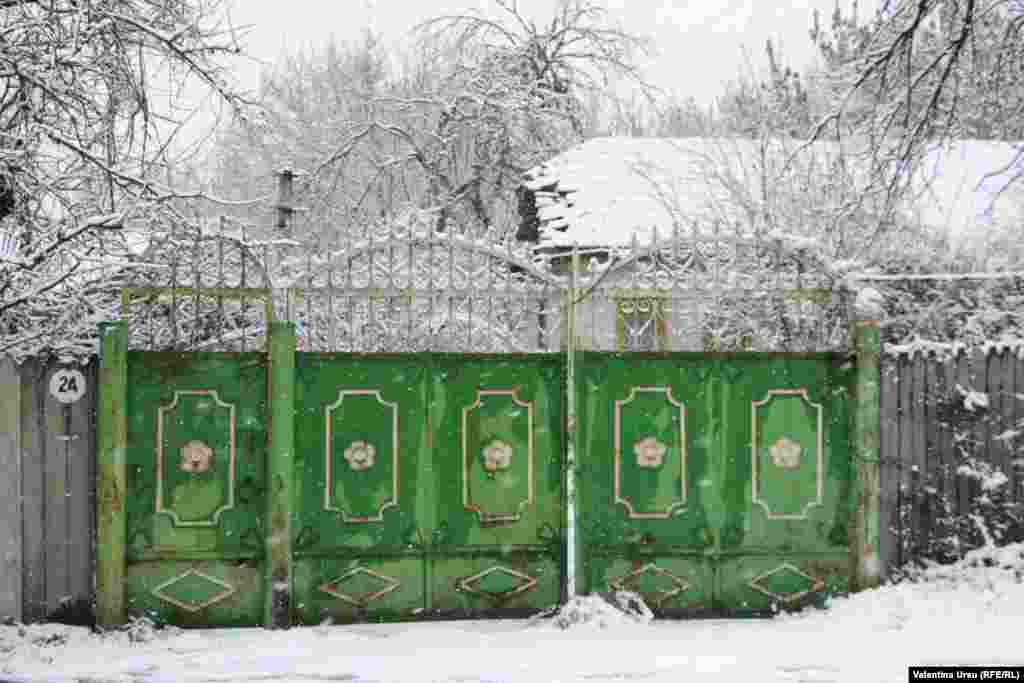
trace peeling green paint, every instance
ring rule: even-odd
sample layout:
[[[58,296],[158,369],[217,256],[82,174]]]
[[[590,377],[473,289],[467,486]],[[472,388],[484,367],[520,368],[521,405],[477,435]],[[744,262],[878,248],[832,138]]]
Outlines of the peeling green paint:
[[[108,323],[100,326],[99,410],[97,416],[96,444],[97,474],[96,518],[97,522],[96,553],[96,605],[97,623],[102,627],[110,627],[122,624],[126,622],[124,585],[127,524],[124,494],[128,489],[126,459],[127,431],[127,361],[128,331],[125,323]]]
[[[877,396],[877,384],[853,391],[855,368],[832,355],[680,354],[575,354],[576,382],[567,383],[566,356],[295,354],[292,324],[275,323],[266,354],[128,354],[121,380],[127,384],[127,448],[103,450],[123,471],[99,469],[97,520],[109,530],[122,525],[120,568],[131,615],[147,610],[174,624],[206,626],[310,623],[452,616],[519,615],[550,605],[564,591],[568,529],[564,502],[566,426],[577,429],[578,579],[582,592],[620,588],[640,590],[662,614],[760,611],[778,604],[793,606],[854,585],[851,552],[877,542],[877,524],[854,522],[852,512],[871,509],[871,454],[877,459],[877,433],[857,431],[863,449],[851,450],[851,428],[870,424],[849,415],[854,397]],[[183,413],[168,417],[163,446],[174,459],[190,438],[211,445],[215,468],[226,464],[226,443],[215,436],[234,420],[236,457],[233,487],[175,502],[177,480],[199,489],[196,473],[158,474],[154,466],[158,415],[176,400]],[[160,485],[170,507],[182,510],[177,521],[153,508]],[[207,518],[217,503],[231,503],[214,526],[187,526]],[[576,424],[566,425],[566,390],[575,390]],[[817,458],[818,405],[821,409],[821,462]],[[199,390],[214,390],[227,410]],[[869,485],[853,490],[855,476]]]
[[[584,537],[585,593],[623,587],[639,591],[656,611],[665,616],[756,613],[823,600],[826,594],[848,590],[851,584],[848,538],[843,532],[850,520],[849,492],[853,480],[847,393],[834,390],[852,382],[852,374],[841,369],[832,355],[777,356],[675,353],[623,358],[605,354],[588,354],[583,372],[590,390],[579,419],[585,438],[579,460],[587,472],[581,484],[586,503],[580,510],[580,533]],[[686,506],[666,516],[645,514],[663,506],[650,495],[663,496],[660,478],[677,476],[671,459],[666,457],[659,468],[640,468],[651,481],[638,478],[636,446],[650,430],[656,431],[662,413],[680,403],[686,416]],[[783,454],[771,452],[785,436],[800,448],[783,440]],[[819,410],[820,405],[821,455],[818,461]],[[754,413],[759,423],[754,434]]]
[[[880,328],[876,322],[864,321],[857,324],[854,330],[857,361],[856,414],[854,429],[854,446],[857,462],[856,529],[853,552],[856,575],[856,586],[861,590],[879,585],[882,570],[880,550],[880,435],[881,431],[880,408]]]
[[[295,447],[299,457],[294,498],[297,531],[294,552],[292,616],[296,623],[320,623],[326,616],[340,622],[446,616],[524,615],[556,602],[561,588],[563,380],[559,358],[429,354],[382,357],[300,353],[297,368]]]
[[[255,626],[263,623],[268,575],[265,564],[269,491],[267,475],[267,353],[180,353],[128,352],[127,357],[128,388],[127,494],[124,498],[128,530],[125,583],[126,616],[143,616],[182,626]],[[200,442],[209,449],[198,468],[187,459],[193,442]]]
[[[291,539],[290,524],[292,495],[290,483],[294,476],[294,464],[291,456],[294,446],[295,386],[295,331],[291,322],[273,322],[270,329],[269,387],[271,419],[268,456],[268,478],[272,482],[271,491],[267,498],[267,518],[270,522],[267,537],[266,558],[267,588],[264,618],[264,625],[273,628],[287,627],[290,622],[291,564]]]

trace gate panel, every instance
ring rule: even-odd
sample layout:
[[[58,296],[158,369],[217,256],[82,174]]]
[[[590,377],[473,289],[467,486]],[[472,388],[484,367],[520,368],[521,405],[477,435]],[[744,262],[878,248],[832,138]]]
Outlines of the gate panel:
[[[493,358],[444,356],[435,360],[430,400],[433,467],[437,481],[436,522],[431,537],[429,609],[435,613],[468,616],[486,614],[512,616],[550,606],[560,600],[562,554],[559,530],[562,526],[562,359],[502,356]]]
[[[698,612],[712,607],[711,567],[704,554],[715,542],[710,516],[716,514],[717,485],[710,458],[715,435],[716,391],[706,380],[708,367],[698,359],[645,358],[641,361],[616,356],[588,354],[583,373],[583,397],[579,410],[581,442],[578,517],[582,541],[585,591],[604,591],[619,587],[637,590],[658,614]]]
[[[848,590],[850,574],[849,525],[852,512],[850,494],[851,472],[848,402],[853,367],[844,356],[790,357],[735,358],[721,361],[725,447],[723,451],[730,475],[725,488],[727,514],[722,536],[722,561],[719,579],[719,600],[726,608],[761,610],[774,604],[791,605],[820,598],[823,593]]]
[[[851,518],[848,393],[853,377],[851,365],[841,355],[779,356],[681,354],[622,357],[588,353],[582,374],[579,528],[583,543],[584,577],[589,590],[631,589],[639,591],[657,613],[668,616],[711,611],[738,614],[820,599],[824,593],[848,590],[851,567],[848,526]]]
[[[293,526],[293,605],[297,621],[316,624],[328,617],[338,621],[364,620],[368,618],[409,618],[423,610],[425,599],[425,548],[422,530],[429,522],[431,498],[426,473],[426,390],[428,373],[416,357],[363,357],[305,353],[296,355],[296,453],[295,508],[298,523]]]
[[[263,588],[263,528],[265,480],[266,364],[263,354],[140,353],[128,353],[128,462],[126,599],[129,614],[150,616],[178,625],[249,626],[261,623]]]
[[[603,578],[609,590],[624,590],[639,593],[654,613],[661,615],[684,616],[688,614],[698,615],[711,609],[713,598],[713,586],[714,576],[712,563],[698,555],[656,555],[637,549],[615,552],[604,548],[594,551],[591,557],[591,576]]]

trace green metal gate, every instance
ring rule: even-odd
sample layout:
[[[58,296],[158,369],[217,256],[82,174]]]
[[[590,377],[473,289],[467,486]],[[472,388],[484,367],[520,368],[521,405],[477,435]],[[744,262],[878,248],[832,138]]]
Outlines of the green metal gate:
[[[175,353],[130,352],[127,359],[127,461],[125,598],[129,614],[144,615],[181,625],[247,626],[261,623],[265,585],[264,548],[267,441],[267,359],[265,354]]]
[[[826,594],[849,589],[853,568],[850,552],[853,468],[848,404],[855,374],[847,355],[632,355],[585,354],[580,373],[578,510],[582,563],[577,575],[585,592],[624,588],[638,592],[661,615],[748,614],[820,600]]]
[[[273,618],[266,610],[282,587],[269,566],[267,549],[279,532],[289,535],[290,623],[382,619],[528,615],[560,601],[564,575],[561,538],[564,375],[560,356],[365,356],[295,353],[294,449],[275,453],[269,439],[272,428],[267,354],[193,354],[133,352],[127,355],[127,477],[124,593],[127,613],[183,626],[256,626]],[[267,519],[274,459],[288,458],[293,481],[281,485],[288,522]]]
[[[296,399],[297,469],[295,557],[292,599],[298,622],[318,623],[327,617],[340,621],[449,616],[507,616],[526,614],[558,602],[563,577],[558,531],[562,513],[562,380],[560,358],[529,356],[343,356],[328,354],[298,354]]]
[[[750,614],[815,602],[871,580],[871,459],[853,457],[857,447],[870,456],[870,432],[854,437],[853,392],[871,390],[847,354],[580,354],[576,369],[576,425],[564,414],[565,356],[373,355],[293,353],[287,336],[277,347],[296,363],[270,372],[276,354],[126,353],[125,406],[103,404],[104,415],[125,414],[125,485],[104,466],[97,484],[101,531],[108,532],[123,513],[124,533],[100,549],[99,604],[109,608],[122,595],[126,615],[146,615],[181,625],[215,626],[529,614],[564,599],[569,570],[583,593],[619,589],[638,591],[659,615]],[[576,543],[569,549],[563,491],[566,436],[576,428]],[[279,592],[287,595],[285,616],[273,612]],[[118,380],[107,375],[104,391],[115,393]],[[121,567],[120,588],[110,577]],[[273,431],[289,442],[274,445]],[[294,382],[294,392],[274,385]]]

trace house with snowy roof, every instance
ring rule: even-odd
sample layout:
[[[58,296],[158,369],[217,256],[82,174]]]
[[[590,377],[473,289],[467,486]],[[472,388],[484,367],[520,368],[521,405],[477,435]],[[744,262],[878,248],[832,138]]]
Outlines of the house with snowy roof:
[[[554,270],[567,272],[572,246],[584,253],[584,266],[608,261],[610,256],[664,243],[660,252],[686,276],[664,278],[666,288],[657,296],[658,286],[632,287],[639,273],[660,271],[653,258],[635,259],[634,267],[620,269],[602,285],[604,294],[582,304],[584,347],[629,350],[699,350],[706,347],[707,329],[718,312],[713,309],[709,284],[756,293],[758,283],[778,277],[753,245],[784,237],[788,244],[814,244],[818,256],[833,263],[857,257],[861,237],[856,212],[843,212],[856,199],[863,219],[874,207],[864,191],[868,178],[853,154],[834,143],[724,138],[688,138],[678,139],[610,137],[591,139],[527,171],[520,192],[520,222],[516,238],[548,256]],[[963,141],[930,152],[909,180],[910,189],[898,215],[908,224],[951,235],[953,242],[978,238],[997,224],[1019,224],[1024,203],[1018,193],[1005,191],[1022,147],[1003,142]]]

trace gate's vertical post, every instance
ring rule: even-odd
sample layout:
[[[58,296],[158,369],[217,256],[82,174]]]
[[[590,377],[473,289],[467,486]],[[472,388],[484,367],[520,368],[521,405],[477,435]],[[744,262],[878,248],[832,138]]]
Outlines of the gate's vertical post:
[[[566,346],[567,360],[567,432],[566,436],[567,450],[565,485],[566,525],[566,598],[571,601],[577,594],[576,575],[577,567],[575,490],[577,433],[576,420],[576,345],[576,318],[577,274],[579,270],[579,260],[578,247],[574,244],[571,259],[571,270],[569,291],[566,301],[567,342]]]
[[[860,314],[854,324],[854,341],[857,365],[853,454],[856,462],[856,502],[854,544],[855,578],[856,588],[861,590],[879,585],[881,573],[880,538],[880,435],[881,430],[880,409],[880,325],[878,321],[867,319]]]
[[[294,414],[295,332],[293,323],[277,321],[270,323],[269,356],[269,394],[271,419],[269,447],[266,548],[266,595],[264,615],[264,626],[270,628],[287,628],[290,624],[291,559],[291,542],[290,525],[292,489],[294,470]]]
[[[97,624],[102,627],[118,626],[126,622],[125,590],[127,515],[126,509],[127,479],[127,420],[126,416],[128,327],[124,321],[100,324],[99,410],[97,416],[96,470],[97,474],[96,511],[96,576],[95,580]]]

